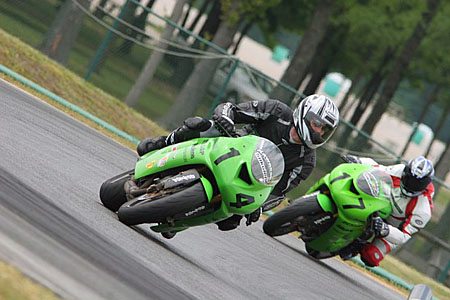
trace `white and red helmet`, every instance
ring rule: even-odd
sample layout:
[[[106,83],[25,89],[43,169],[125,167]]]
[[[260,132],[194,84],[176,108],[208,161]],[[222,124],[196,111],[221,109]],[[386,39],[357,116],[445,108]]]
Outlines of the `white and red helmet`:
[[[339,112],[337,107],[332,100],[325,96],[315,94],[309,96],[302,100],[294,111],[293,118],[294,125],[303,143],[309,148],[314,149],[319,147],[325,143],[333,134],[337,127],[339,120]],[[322,127],[322,133],[319,133],[313,130],[311,123],[316,127]]]

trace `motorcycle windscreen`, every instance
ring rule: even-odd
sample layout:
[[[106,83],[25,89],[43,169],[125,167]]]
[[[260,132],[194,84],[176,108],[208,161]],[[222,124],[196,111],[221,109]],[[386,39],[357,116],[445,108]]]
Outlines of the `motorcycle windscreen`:
[[[356,183],[357,186],[360,191],[374,198],[387,200],[390,201],[391,197],[392,181],[391,177],[385,172],[379,169],[374,169],[364,172],[357,178]]]
[[[279,148],[275,144],[268,140],[261,137],[258,143],[254,152],[251,164],[252,173],[256,180],[263,184],[270,186],[276,185],[281,178],[283,174],[284,170],[284,158]]]

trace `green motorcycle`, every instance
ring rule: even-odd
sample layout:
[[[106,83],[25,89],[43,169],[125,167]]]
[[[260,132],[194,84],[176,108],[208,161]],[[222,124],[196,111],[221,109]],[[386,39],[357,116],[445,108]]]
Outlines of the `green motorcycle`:
[[[392,213],[391,200],[391,191],[392,181],[390,176],[381,170],[370,166],[359,164],[349,164],[345,163],[338,166],[322,178],[310,188],[305,196],[297,199],[288,206],[272,215],[263,223],[263,231],[270,236],[278,236],[297,231],[301,233],[300,238],[304,241],[307,252],[312,256],[319,259],[327,258],[337,255],[354,241],[366,242],[373,238],[373,231],[371,227],[371,220],[375,217],[385,218]]]
[[[116,176],[104,182],[100,189],[100,198],[105,207],[117,213],[120,221],[128,225],[135,225],[145,223],[158,223],[150,228],[168,238],[174,237],[175,233],[191,227],[217,222],[235,214],[248,215],[259,209],[283,174],[284,168],[284,160],[281,152],[277,146],[269,140],[257,136],[250,135],[236,138],[224,137],[198,138],[169,146],[146,154],[137,161],[135,169]]]

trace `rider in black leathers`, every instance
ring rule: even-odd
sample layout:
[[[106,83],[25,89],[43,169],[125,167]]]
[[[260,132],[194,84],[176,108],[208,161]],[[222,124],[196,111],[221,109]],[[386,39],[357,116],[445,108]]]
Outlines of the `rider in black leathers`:
[[[228,102],[218,105],[214,112],[212,121],[198,117],[188,118],[181,127],[177,128],[166,137],[151,138],[141,141],[137,148],[138,154],[142,155],[150,151],[172,144],[202,136],[208,136],[208,132],[216,128],[223,133],[234,133],[236,124],[246,124],[243,128],[241,134],[255,134],[270,140],[278,146],[284,156],[285,164],[285,170],[281,179],[275,187],[271,195],[261,208],[265,211],[271,209],[281,203],[285,194],[294,188],[310,175],[316,164],[316,148],[322,145],[330,138],[338,124],[339,116],[338,110],[334,103],[326,97],[317,95],[311,95],[300,102],[298,108],[294,111],[285,104],[277,100],[251,101],[235,105]],[[220,230],[229,230],[237,228],[243,216],[235,215],[227,219],[216,223]],[[247,225],[259,219],[260,210],[247,217]]]

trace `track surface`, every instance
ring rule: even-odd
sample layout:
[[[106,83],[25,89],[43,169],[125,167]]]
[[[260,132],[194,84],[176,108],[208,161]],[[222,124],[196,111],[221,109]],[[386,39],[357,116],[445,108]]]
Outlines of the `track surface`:
[[[118,222],[116,216],[101,205],[98,196],[98,188],[104,180],[133,167],[136,155],[131,151],[0,79],[0,258],[13,264],[63,297],[69,299],[183,299],[188,298],[211,299],[404,299],[401,295],[335,259],[318,262],[305,255],[302,242],[290,236],[273,239],[263,234],[260,222],[248,227],[244,225],[232,232],[220,232],[212,225],[190,229],[179,234],[173,240],[166,240],[144,226],[130,228]]]

